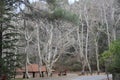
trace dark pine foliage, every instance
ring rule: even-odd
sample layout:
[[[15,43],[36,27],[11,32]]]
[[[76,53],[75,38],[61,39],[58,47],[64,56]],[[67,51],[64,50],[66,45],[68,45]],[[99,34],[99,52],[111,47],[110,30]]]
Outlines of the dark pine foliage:
[[[16,51],[17,45],[16,46],[19,37],[18,33],[16,31],[16,27],[12,25],[13,19],[15,17],[15,13],[13,11],[16,7],[18,1],[19,3],[19,0],[0,0],[0,77],[2,76],[6,76],[8,80],[10,80],[15,74],[15,69],[18,65],[19,58],[17,54],[16,55]]]

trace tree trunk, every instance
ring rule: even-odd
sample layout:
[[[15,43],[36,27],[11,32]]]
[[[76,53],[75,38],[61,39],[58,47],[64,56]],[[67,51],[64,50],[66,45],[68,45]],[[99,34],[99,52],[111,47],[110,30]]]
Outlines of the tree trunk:
[[[116,28],[113,28],[113,40],[116,40]]]
[[[78,25],[77,34],[78,35],[78,44],[79,44],[79,50],[80,52],[79,52],[80,60],[82,64],[82,74],[85,74],[85,58],[83,53],[83,26],[82,26],[81,37],[80,37],[80,31],[79,31],[80,30]],[[82,38],[80,39],[80,38]]]
[[[88,36],[89,32],[87,27],[87,31],[86,40],[86,47],[85,52],[86,62],[90,73],[92,73],[90,64],[88,60],[88,38],[89,34]]]
[[[37,31],[37,40],[38,44],[37,42],[38,51],[39,63],[38,62],[39,68],[39,74],[41,78],[42,71],[41,73],[41,68],[39,67],[42,67],[42,57],[40,47],[40,38],[39,31],[39,27],[36,23]]]
[[[28,72],[28,66],[27,68],[28,62],[28,54],[27,50],[29,42],[27,40],[27,44],[25,50],[26,56],[25,69],[25,78],[30,78],[30,76]]]
[[[2,28],[3,24],[2,26],[2,21],[0,21],[0,70],[3,70],[2,69],[2,61],[1,63],[2,59]],[[3,15],[2,10],[3,10],[1,5],[0,6],[0,18],[3,18],[3,16],[2,13]],[[0,71],[0,78],[2,76],[2,72]],[[1,1],[1,3],[2,5],[3,1]]]
[[[24,20],[25,33],[26,44],[25,51],[26,56],[25,63],[25,78],[30,78],[30,76],[28,72],[28,67],[27,66],[29,62],[28,55],[28,51],[29,43],[29,39],[30,39],[28,35],[29,35],[28,32],[26,24],[26,21]]]
[[[48,77],[52,77],[52,66],[51,68],[50,64],[46,64],[48,75]]]
[[[2,71],[1,67],[2,69],[2,61],[1,63],[2,59],[2,24],[0,24],[1,25],[0,28],[0,71],[1,69]],[[1,71],[0,72],[0,77],[2,75]]]
[[[2,25],[0,28],[0,58],[2,58]]]
[[[87,27],[86,38],[85,53],[85,57],[88,68],[90,73],[92,73],[90,64],[88,60],[88,43],[89,31],[90,25],[89,24],[88,11],[87,13],[86,3],[84,7],[84,13],[85,11],[84,15]]]
[[[97,68],[97,72],[99,76],[100,71],[99,60],[98,47],[98,42],[95,38],[95,50],[96,56]]]
[[[105,4],[103,4],[103,9],[105,22],[107,31],[107,35],[108,41],[108,46],[110,46],[110,37],[109,28],[108,21],[106,16],[107,14],[105,10]]]
[[[85,61],[83,61],[82,64],[82,75],[86,74],[85,73],[85,64],[86,66]]]
[[[52,71],[50,70],[48,70],[48,77],[52,77]]]

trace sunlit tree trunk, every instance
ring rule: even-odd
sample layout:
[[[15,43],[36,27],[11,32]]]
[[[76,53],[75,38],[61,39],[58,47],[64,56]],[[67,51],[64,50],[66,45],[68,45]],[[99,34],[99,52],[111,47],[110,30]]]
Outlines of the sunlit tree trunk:
[[[85,52],[86,64],[87,65],[90,72],[91,74],[92,72],[91,68],[88,58],[88,47],[89,35],[89,30],[90,26],[89,23],[88,19],[89,21],[88,17],[88,13],[86,7],[86,6],[85,4],[84,11],[84,15],[87,27],[86,37],[85,41],[86,40],[85,48]]]
[[[113,28],[113,40],[116,40],[116,28]]]
[[[82,64],[82,74],[86,73],[85,72],[85,58],[83,52],[84,54],[83,49],[83,27],[82,25],[81,34],[80,31],[79,26],[76,27],[78,27],[77,30],[78,41],[79,47],[79,52],[78,53],[80,54],[78,54],[80,57],[80,61]]]
[[[81,57],[83,58],[82,65],[83,65],[82,68],[82,73],[85,74],[85,61],[84,48],[84,37],[83,39],[84,35],[84,23],[82,21],[82,15],[81,15],[80,19],[81,17],[81,19],[82,24],[81,22],[82,27],[81,31],[82,29],[81,34],[81,52],[83,56]]]
[[[52,46],[53,34],[53,25],[49,26],[51,27],[50,32],[50,36],[47,44],[48,46],[48,53],[47,62],[46,67],[47,65],[48,75],[49,77],[52,76],[52,70],[51,70],[53,66],[52,64],[51,66],[52,59],[51,61],[52,53]]]
[[[116,28],[118,21],[119,23],[119,17],[116,21],[115,23],[115,8],[113,6],[114,1],[110,2],[112,3],[111,8],[111,19],[112,23],[111,21],[112,25],[111,23],[113,30],[112,28],[112,32],[113,40],[116,40]]]
[[[87,29],[86,40],[85,53],[86,61],[88,68],[90,72],[91,74],[92,72],[91,67],[89,62],[88,59],[88,36],[89,32],[88,31],[88,27]]]
[[[95,43],[95,50],[96,58],[97,68],[97,72],[99,76],[100,70],[99,59],[98,46],[98,41],[95,37],[94,41]],[[98,32],[97,33],[98,35]]]
[[[30,78],[30,76],[28,72],[28,66],[27,68],[28,64],[28,51],[27,53],[29,42],[27,40],[27,45],[25,49],[26,56],[25,65],[25,76],[26,78]]]
[[[29,53],[28,53],[30,45],[29,46],[29,41],[30,43],[31,39],[33,32],[32,32],[29,34],[27,26],[27,21],[25,19],[24,22],[25,32],[24,30],[26,43],[25,52],[26,56],[25,63],[25,74],[27,78],[30,78],[30,76],[28,72],[29,72],[28,70],[28,66],[27,68],[28,64],[30,64],[29,57]]]
[[[36,22],[37,34],[37,47],[38,51],[39,63],[38,61],[39,69],[40,78],[42,74],[41,72],[41,68],[43,65],[42,60],[42,56],[40,48],[40,37],[39,33],[40,35],[39,28],[39,27],[37,23]]]

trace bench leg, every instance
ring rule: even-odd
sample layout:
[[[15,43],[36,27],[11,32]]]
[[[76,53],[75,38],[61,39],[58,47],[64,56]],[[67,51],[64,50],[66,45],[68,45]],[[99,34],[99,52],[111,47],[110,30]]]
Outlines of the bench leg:
[[[33,72],[33,78],[35,78],[35,72]]]

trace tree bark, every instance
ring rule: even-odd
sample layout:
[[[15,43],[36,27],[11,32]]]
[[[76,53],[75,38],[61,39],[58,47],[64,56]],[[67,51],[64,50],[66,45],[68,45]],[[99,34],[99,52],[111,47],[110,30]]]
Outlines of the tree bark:
[[[83,52],[83,25],[82,28],[81,35],[80,37],[80,32],[79,25],[77,31],[78,39],[79,49],[79,53],[78,51],[80,58],[80,60],[82,64],[82,74],[86,73],[85,72],[85,58]],[[80,38],[81,38],[81,39],[80,40]]]
[[[28,58],[28,52],[27,51],[29,44],[28,40],[27,43],[25,50],[26,56],[25,69],[25,74],[27,78],[30,78],[30,76],[28,72],[28,66],[27,68],[28,64],[28,61],[29,63]]]
[[[48,77],[52,77],[52,66],[49,65],[51,64],[47,64],[46,67],[47,67]]]
[[[86,63],[88,67],[90,73],[92,73],[91,67],[89,62],[88,59],[88,47],[89,35],[89,29],[90,27],[89,22],[88,13],[86,7],[86,6],[85,4],[84,11],[85,12],[84,15],[87,27],[86,38],[85,53],[85,57]]]
[[[1,27],[0,25],[0,60],[2,57],[2,23],[0,23]]]
[[[91,67],[89,62],[88,59],[88,36],[89,32],[88,34],[88,29],[87,27],[87,31],[86,40],[86,45],[85,49],[86,47],[85,52],[86,62],[89,70],[91,74],[92,72]]]
[[[1,63],[2,57],[2,25],[3,27],[1,20],[0,22],[0,69],[1,71],[2,69],[2,61]],[[0,18],[4,17],[3,16],[2,13],[3,15],[2,11],[3,13],[2,9],[3,11],[2,7],[3,9],[3,4],[2,6],[3,1],[0,1],[1,5],[0,3]],[[1,77],[2,73],[0,70],[0,77]]]
[[[99,76],[100,70],[99,60],[98,47],[98,42],[96,38],[95,40],[95,50],[96,56],[97,68],[97,72]]]
[[[110,46],[110,38],[109,27],[108,22],[106,14],[107,16],[107,14],[105,10],[105,4],[103,4],[103,6],[104,18],[106,26],[107,31],[106,29],[107,33],[108,42],[108,46]]]
[[[116,28],[113,28],[113,40],[116,40]]]
[[[29,63],[28,55],[28,51],[29,45],[30,36],[28,36],[28,30],[26,25],[26,21],[24,20],[25,33],[25,37],[26,43],[25,52],[26,56],[25,63],[25,78],[28,77],[26,78],[30,78],[30,76],[28,72],[28,67],[27,67]]]
[[[2,23],[0,23],[1,27],[0,25],[0,69],[1,71],[2,69],[1,70],[2,67],[2,61],[1,63],[2,59]],[[0,77],[1,77],[2,73],[1,72],[0,70]]]
[[[40,47],[40,38],[39,31],[39,27],[36,23],[37,33],[37,43],[38,41],[37,45],[38,49],[37,47],[38,51],[39,61],[38,65],[39,65],[39,74],[41,78],[42,71],[41,73],[41,68],[40,67],[42,67],[42,57]]]

